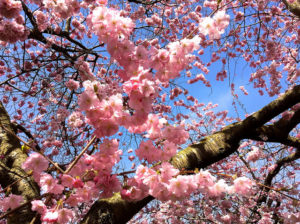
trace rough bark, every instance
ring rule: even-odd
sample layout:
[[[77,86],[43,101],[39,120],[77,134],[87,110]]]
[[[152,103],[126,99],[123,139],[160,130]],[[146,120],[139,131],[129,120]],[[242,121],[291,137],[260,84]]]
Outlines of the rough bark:
[[[282,2],[284,3],[288,10],[300,19],[300,0],[296,0],[295,2],[291,3],[287,0],[283,0]]]
[[[0,161],[0,181],[2,188],[10,187],[10,189],[13,194],[22,195],[25,201],[30,200],[39,196],[39,189],[37,185],[34,181],[21,167],[22,163],[26,160],[27,156],[21,149],[20,142],[13,133],[14,133],[13,125],[11,124],[9,116],[6,111],[1,102],[0,103],[0,154],[2,158]],[[8,224],[30,223],[36,214],[30,210],[31,206],[25,206],[18,210],[8,217],[7,220]]]
[[[179,169],[191,170],[204,168],[227,157],[233,153],[238,149],[240,140],[247,139],[263,140],[266,136],[269,142],[289,143],[298,149],[295,154],[291,155],[293,158],[299,155],[300,146],[300,141],[292,138],[287,134],[299,123],[299,111],[295,112],[296,116],[292,117],[289,121],[280,120],[272,125],[264,125],[269,121],[283,112],[300,102],[300,85],[298,85],[288,91],[283,95],[242,121],[227,126],[220,131],[204,138],[198,143],[191,145],[178,153],[171,160],[172,164]],[[149,196],[140,201],[134,202],[129,202],[122,200],[119,193],[108,199],[102,199],[95,202],[81,223],[84,224],[107,224],[105,223],[122,224],[128,222],[134,215],[151,201],[153,197]]]

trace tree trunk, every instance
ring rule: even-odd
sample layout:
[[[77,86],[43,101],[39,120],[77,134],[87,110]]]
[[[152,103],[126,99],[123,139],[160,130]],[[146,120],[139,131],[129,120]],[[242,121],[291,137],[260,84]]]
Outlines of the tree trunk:
[[[2,103],[0,101],[0,154],[2,159],[0,161],[0,181],[2,188],[8,187],[13,194],[22,195],[25,201],[33,199],[39,196],[40,191],[38,186],[30,176],[21,168],[22,164],[27,158],[27,154],[22,151],[20,144],[19,139],[14,135],[15,131],[12,124],[11,124],[9,116]],[[8,216],[7,220],[8,224],[23,224],[30,223],[35,216],[35,213],[31,211],[31,204],[30,204],[18,210],[9,216]]]

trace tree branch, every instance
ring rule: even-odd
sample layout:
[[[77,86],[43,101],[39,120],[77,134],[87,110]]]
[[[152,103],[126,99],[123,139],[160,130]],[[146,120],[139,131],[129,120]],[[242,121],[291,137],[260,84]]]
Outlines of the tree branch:
[[[199,143],[193,144],[176,154],[171,160],[171,162],[176,168],[190,170],[205,168],[210,165],[227,157],[233,153],[238,149],[240,141],[249,137],[249,132],[255,130],[283,112],[300,102],[300,85],[294,87],[278,98],[244,120],[227,126],[220,131],[204,138]],[[128,202],[122,199],[119,192],[112,197],[108,199],[102,199],[95,202],[81,223],[83,224],[110,223],[115,223],[122,224],[128,222],[136,213],[150,202],[153,198],[151,195],[138,202]],[[285,163],[289,161],[289,159],[284,159]]]
[[[300,19],[300,0],[299,0],[294,1],[296,2],[290,3],[286,0],[282,0],[282,1],[286,6],[288,10]]]

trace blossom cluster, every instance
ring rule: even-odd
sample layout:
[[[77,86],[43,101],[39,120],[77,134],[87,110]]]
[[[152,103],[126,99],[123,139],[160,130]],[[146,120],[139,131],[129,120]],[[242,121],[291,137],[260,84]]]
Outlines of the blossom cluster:
[[[76,0],[59,0],[55,1],[51,0],[43,0],[44,7],[48,9],[53,11],[58,17],[59,18],[66,19],[71,16],[79,12],[80,8],[80,3]]]
[[[0,3],[0,16],[3,16],[9,19],[15,18],[19,16],[19,13],[21,10],[22,9],[21,2],[13,0],[2,0]]]
[[[151,140],[145,141],[147,142],[141,141],[139,148],[135,152],[137,156],[138,156],[140,160],[145,160],[150,163],[161,161],[167,161],[173,156],[177,153],[177,146],[185,143],[189,137],[189,133],[185,130],[183,125],[177,126],[168,125],[164,125],[164,119],[158,119],[158,116],[152,115],[146,123],[148,126],[148,133],[146,136],[153,139],[157,139],[161,141],[160,145],[154,146]]]
[[[119,145],[117,140],[111,140],[105,139],[101,145],[99,151],[92,155],[84,154],[82,159],[68,172],[70,173],[61,174],[55,177],[45,172],[49,165],[48,160],[39,153],[31,153],[22,166],[23,169],[32,173],[34,180],[39,184],[42,193],[51,193],[58,196],[59,199],[55,206],[49,206],[44,200],[35,200],[31,202],[33,211],[37,211],[41,216],[41,220],[45,222],[50,222],[67,223],[74,218],[75,214],[70,208],[84,202],[90,201],[100,196],[103,197],[110,197],[115,192],[121,191],[121,184],[116,175],[111,175],[113,166],[120,161],[120,156],[122,155],[122,151],[118,149]],[[4,210],[16,208],[21,204],[23,200],[22,196],[10,195],[0,204],[0,208]],[[71,191],[66,198],[63,194],[63,191]]]
[[[101,42],[107,43],[111,40],[115,41],[120,35],[124,35],[126,38],[129,36],[133,29],[134,25],[133,21],[129,18],[123,17],[119,11],[115,9],[108,8],[104,6],[99,6],[94,9],[92,13],[88,18],[88,24],[91,29],[98,37]]]
[[[38,10],[34,12],[34,13],[36,20],[37,25],[39,30],[42,31],[43,31],[50,25],[49,18],[49,14],[47,12],[43,12],[43,11]]]
[[[162,164],[153,168],[149,168],[142,165],[138,166],[135,177],[128,180],[127,183],[127,189],[123,189],[121,193],[122,197],[127,200],[139,200],[143,198],[148,194],[162,201],[173,200],[173,201],[180,200],[196,192],[200,192],[208,197],[220,197],[225,195],[225,193],[234,194],[238,194],[242,196],[249,196],[251,193],[251,188],[255,185],[252,181],[246,177],[235,178],[233,186],[229,186],[223,178],[217,181],[215,177],[211,175],[209,171],[202,171],[202,170],[194,175],[180,175],[179,170],[174,168],[169,162],[163,162]]]
[[[84,83],[85,91],[81,94],[79,96],[78,102],[81,110],[86,112],[86,122],[91,125],[93,125],[95,129],[95,133],[99,138],[113,135],[118,131],[120,123],[122,122],[122,118],[127,115],[123,110],[123,103],[121,94],[108,94],[109,86],[100,83],[95,81],[85,81]]]
[[[9,43],[14,43],[18,41],[24,41],[27,37],[29,33],[29,31],[25,29],[24,24],[23,26],[24,20],[25,19],[21,16],[20,16],[15,19],[11,20],[9,20],[0,18],[0,41],[3,41]]]
[[[4,198],[4,199],[0,201],[0,210],[4,211],[4,212],[8,210],[9,209],[14,209],[16,208],[24,201],[23,196],[19,195],[11,194],[9,196]]]
[[[252,145],[251,150],[248,154],[246,158],[246,160],[250,162],[250,161],[254,162],[260,158],[264,158],[264,154],[261,149],[255,146],[253,146]]]
[[[175,78],[179,76],[181,71],[187,67],[195,59],[189,54],[198,49],[199,49],[201,39],[198,35],[190,39],[186,38],[179,41],[172,42],[167,45],[166,49],[160,49],[152,48],[151,51],[152,55],[150,64],[153,68],[157,70],[156,76],[160,81],[165,82]]]
[[[209,17],[205,17],[200,20],[199,27],[200,32],[204,34],[205,35],[209,35],[209,38],[214,39],[219,39],[222,33],[223,34],[225,30],[225,29],[229,24],[230,16],[225,13],[227,12],[223,11],[219,11],[212,17],[214,18]]]

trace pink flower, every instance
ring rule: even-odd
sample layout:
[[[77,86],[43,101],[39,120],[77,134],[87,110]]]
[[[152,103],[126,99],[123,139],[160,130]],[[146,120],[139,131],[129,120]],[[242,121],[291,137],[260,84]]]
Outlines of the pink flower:
[[[69,125],[72,127],[76,128],[81,127],[84,123],[83,119],[84,121],[83,115],[79,112],[74,112],[69,116],[68,121]]]
[[[63,174],[60,179],[61,179],[61,184],[66,187],[71,188],[73,184],[74,178],[72,176],[65,174]]]
[[[136,154],[139,158],[140,160],[144,159],[151,163],[155,161],[160,157],[160,152],[162,151],[158,151],[153,145],[152,141],[151,140],[145,141],[147,142],[142,141],[139,147],[140,148],[136,150]]]
[[[116,123],[114,119],[110,119],[102,118],[103,119],[99,119],[95,125],[96,130],[94,131],[95,135],[99,138],[103,137],[110,136],[118,132],[119,128],[118,124]]]
[[[128,94],[129,95],[130,95],[132,91],[137,91],[139,87],[141,84],[139,80],[135,78],[133,78],[129,80],[123,84],[123,86],[124,92]]]
[[[260,158],[263,158],[264,157],[264,153],[257,147],[256,146],[252,146],[251,149],[252,151],[249,152],[246,158],[247,161],[251,161],[254,162]]]
[[[162,155],[162,160],[168,160],[175,155],[177,151],[177,147],[173,142],[169,142],[167,139],[164,143]]]
[[[48,193],[61,194],[64,188],[63,186],[58,184],[58,180],[53,178],[51,175],[45,173],[41,175],[39,183],[40,186],[42,191],[45,191],[43,192]]]
[[[41,154],[37,153],[33,152],[35,153],[30,154],[29,156],[23,164],[22,167],[25,170],[32,170],[36,173],[39,173],[47,169],[48,167],[48,162]]]
[[[97,176],[97,177],[93,179],[96,180],[96,186],[97,186],[103,190],[102,194],[100,195],[103,197],[111,197],[114,192],[117,192],[121,190],[121,184],[119,180],[116,175],[112,175],[102,174],[101,176]]]
[[[88,19],[88,23],[89,27],[93,30],[98,37],[101,42],[106,42],[106,44],[109,40],[116,39],[120,36],[128,37],[133,29],[134,25],[133,21],[129,18],[122,17],[119,10],[114,9],[105,7],[101,5],[100,7],[96,7],[91,14]]]
[[[207,188],[213,185],[214,185],[215,180],[216,178],[212,176],[209,172],[210,171],[203,171],[201,170],[200,172],[195,175],[195,180],[200,187],[203,188]]]
[[[50,24],[49,19],[48,21],[49,14],[45,12],[38,10],[34,12],[34,15],[36,19],[39,31],[44,31]]]
[[[160,169],[159,169],[161,173],[161,180],[165,182],[168,182],[171,178],[175,177],[179,174],[179,170],[175,168],[174,167],[174,166],[167,162],[163,162]]]
[[[26,39],[29,33],[25,28],[24,25],[22,25],[15,20],[10,21],[8,20],[0,20],[0,41],[2,41],[10,43],[14,43],[20,40],[23,41]]]
[[[12,194],[10,195],[9,196],[4,198],[4,199],[0,201],[0,207],[3,211],[7,211],[8,209],[12,209],[16,208],[21,205],[22,202],[24,201],[23,196],[19,195]]]
[[[22,8],[21,2],[13,0],[1,0],[0,3],[0,15],[4,16],[5,17],[10,19],[13,18],[17,17],[19,14],[19,12]]]
[[[220,196],[228,190],[228,185],[224,182],[226,181],[222,179],[220,180],[211,187],[209,188],[209,192],[210,196],[216,197]]]
[[[248,195],[252,192],[250,192],[251,188],[254,184],[251,180],[246,177],[240,177],[234,180],[234,190],[237,194],[244,195]]]
[[[219,39],[221,34],[225,33],[224,32],[224,30],[229,24],[229,19],[230,19],[229,15],[226,14],[225,11],[218,11],[214,16],[213,18],[207,17],[203,18],[200,20],[199,29],[204,35],[207,35],[208,34],[211,39]]]
[[[80,107],[81,110],[88,110],[90,109],[98,103],[98,100],[96,96],[93,92],[89,91],[87,91],[83,92],[83,93],[79,95],[78,99],[78,103]]]
[[[260,220],[259,220],[258,224],[272,224],[274,223],[272,219],[272,215],[269,213],[264,213]]]
[[[40,214],[44,214],[47,209],[47,208],[43,201],[39,200],[34,200],[31,202],[32,206],[32,211],[36,211]]]
[[[75,90],[79,88],[79,82],[74,80],[75,79],[70,79],[65,85],[71,90]]]
[[[69,209],[63,208],[58,211],[58,216],[57,221],[59,224],[72,223],[72,219],[73,219],[75,215],[73,211]]]
[[[182,123],[182,125],[174,127],[175,126],[168,126],[164,129],[162,133],[162,137],[167,139],[169,141],[174,143],[178,145],[183,144],[186,142],[189,136],[189,134],[188,132],[184,130],[184,126]]]
[[[58,219],[58,212],[54,210],[47,210],[42,217],[41,220],[45,222],[53,223],[57,221]]]
[[[214,30],[215,28],[214,21],[213,19],[209,17],[204,17],[206,18],[202,18],[200,23],[199,26],[200,32],[201,32],[205,35],[209,34],[213,28]]]
[[[268,167],[268,172],[272,172],[277,168],[277,164],[274,164]]]
[[[72,184],[73,188],[82,188],[84,185],[83,181],[80,179],[76,179],[78,178],[74,179]]]
[[[189,180],[188,176],[186,176],[180,175],[176,177],[178,178],[174,178],[170,180],[170,183],[168,189],[173,195],[179,198],[187,195],[188,191]]]
[[[222,33],[224,32],[223,30],[229,25],[229,21],[230,19],[229,15],[227,15],[225,11],[217,11],[217,12],[214,16],[213,18],[215,22],[215,24],[220,32]]]

